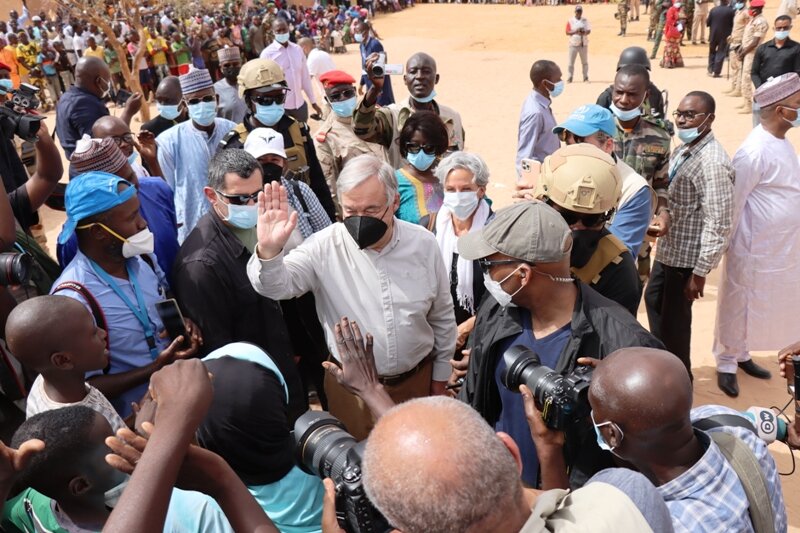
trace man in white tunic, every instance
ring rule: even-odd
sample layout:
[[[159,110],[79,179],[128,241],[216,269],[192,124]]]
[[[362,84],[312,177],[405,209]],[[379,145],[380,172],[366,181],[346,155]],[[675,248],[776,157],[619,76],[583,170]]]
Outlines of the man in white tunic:
[[[731,397],[739,394],[736,376],[737,366],[747,373],[767,380],[771,374],[751,361],[750,350],[777,350],[792,343],[796,337],[796,310],[800,295],[800,166],[794,147],[784,136],[792,127],[800,126],[800,79],[796,73],[788,73],[765,83],[755,92],[755,99],[761,108],[760,125],[753,129],[735,155],[732,162],[735,173],[733,227],[719,294],[714,346],[720,388]]]

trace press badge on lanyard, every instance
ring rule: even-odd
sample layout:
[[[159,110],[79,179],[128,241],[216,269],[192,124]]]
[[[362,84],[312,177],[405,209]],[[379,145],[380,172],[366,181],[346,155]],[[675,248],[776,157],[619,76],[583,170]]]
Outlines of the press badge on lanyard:
[[[152,359],[155,360],[159,354],[159,350],[156,341],[154,329],[150,321],[145,300],[136,275],[131,267],[131,261],[126,261],[126,269],[129,277],[129,281],[133,289],[138,305],[134,305],[110,275],[92,260],[89,260],[92,267],[98,276],[103,280],[131,311],[141,324],[150,353]]]

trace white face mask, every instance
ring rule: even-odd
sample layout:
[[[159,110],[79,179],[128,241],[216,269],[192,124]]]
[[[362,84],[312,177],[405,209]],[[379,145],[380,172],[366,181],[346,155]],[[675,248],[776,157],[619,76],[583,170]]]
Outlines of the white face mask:
[[[464,191],[460,192],[445,192],[444,195],[443,205],[447,207],[454,215],[458,220],[467,220],[474,212],[478,205],[479,201],[476,191]]]
[[[129,476],[126,476],[123,482],[108,490],[104,494],[104,502],[106,507],[113,509],[117,504],[123,492],[129,481]]]
[[[122,252],[123,257],[129,258],[145,254],[151,254],[154,250],[154,235],[147,227],[145,229],[127,238],[123,244]]]
[[[509,294],[503,289],[501,285],[520,269],[522,265],[520,265],[501,281],[496,281],[491,278],[489,273],[484,273],[484,284],[486,288],[499,304],[503,308],[514,306],[512,299],[522,288],[522,286],[518,289],[513,294]]]

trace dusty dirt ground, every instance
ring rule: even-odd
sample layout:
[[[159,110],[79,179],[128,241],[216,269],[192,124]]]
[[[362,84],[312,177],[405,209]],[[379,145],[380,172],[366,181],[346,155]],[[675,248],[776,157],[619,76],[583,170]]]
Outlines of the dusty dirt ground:
[[[515,179],[514,167],[519,109],[531,87],[528,75],[532,61],[549,58],[560,64],[566,80],[567,44],[564,28],[574,9],[570,6],[523,7],[515,5],[423,4],[396,14],[379,17],[374,24],[388,53],[388,63],[403,63],[413,52],[426,51],[436,58],[441,79],[437,87],[438,100],[461,112],[466,134],[466,148],[482,155],[489,165],[492,175],[489,193],[499,207],[508,204]],[[715,368],[711,350],[715,314],[718,272],[711,273],[704,297],[694,305],[692,354],[697,404],[717,403],[744,410],[750,406],[784,405],[788,399],[784,382],[778,377],[775,353],[758,353],[757,361],[774,372],[771,381],[756,380],[740,373],[741,396],[733,401],[716,388]],[[591,102],[612,82],[619,52],[626,46],[639,45],[650,51],[653,44],[646,42],[647,18],[642,11],[639,22],[629,22],[627,37],[617,37],[618,23],[613,17],[616,6],[588,4],[583,9],[592,26],[589,48],[590,82],[568,84],[563,94],[552,105],[557,120],[564,120],[572,109]],[[682,49],[686,68],[663,70],[653,61],[652,78],[658,87],[669,91],[669,112],[674,110],[682,96],[691,90],[706,90],[718,99],[714,131],[731,156],[751,129],[751,115],[737,114],[734,108],[741,101],[721,94],[728,86],[727,79],[712,79],[706,75],[707,46],[687,46]],[[782,479],[792,531],[800,531],[800,502],[791,496],[800,488],[800,472]],[[348,54],[332,56],[338,67],[358,77],[360,70],[360,56],[356,45],[350,45]],[[47,210],[44,216],[51,251],[64,215]],[[773,445],[772,450],[781,471],[788,472],[793,463],[784,445]],[[408,95],[401,80],[396,78],[393,82],[396,98]],[[777,3],[767,2],[767,20],[774,20]],[[642,305],[638,319],[646,326],[647,322]],[[789,139],[800,142],[800,133],[793,131]]]

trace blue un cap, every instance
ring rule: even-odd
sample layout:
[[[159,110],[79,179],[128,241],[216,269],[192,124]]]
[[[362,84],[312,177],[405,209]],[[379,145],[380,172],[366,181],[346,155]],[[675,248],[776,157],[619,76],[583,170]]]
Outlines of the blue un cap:
[[[553,133],[558,134],[566,130],[580,137],[585,137],[601,131],[612,137],[616,135],[617,131],[617,127],[612,114],[609,110],[601,106],[594,104],[588,104],[580,107],[573,111],[566,121],[553,128]]]
[[[65,203],[67,218],[58,239],[59,244],[65,244],[74,232],[79,222],[87,218],[107,211],[125,202],[136,195],[136,189],[130,182],[113,174],[97,171],[92,171],[77,176],[70,181],[65,191]],[[118,191],[120,183],[128,185],[124,190]]]

